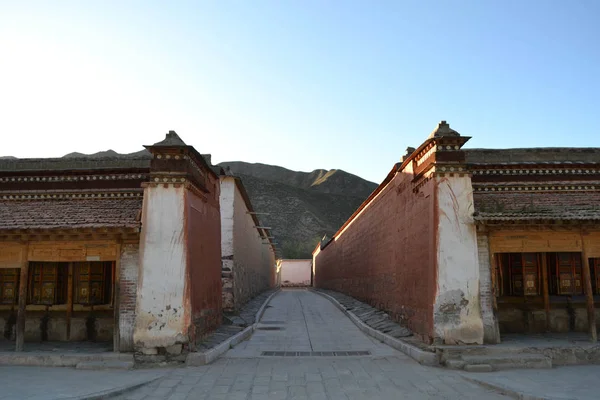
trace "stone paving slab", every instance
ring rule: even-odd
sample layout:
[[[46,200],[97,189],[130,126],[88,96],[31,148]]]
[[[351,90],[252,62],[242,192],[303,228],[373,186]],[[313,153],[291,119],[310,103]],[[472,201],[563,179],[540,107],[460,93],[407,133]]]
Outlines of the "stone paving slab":
[[[119,371],[94,371],[76,370],[72,368],[20,367],[16,366],[0,366],[0,399],[21,399],[34,400],[67,399],[80,399],[93,398],[100,395],[105,395],[116,390],[120,391],[148,383],[174,371],[157,369],[149,370]]]
[[[496,388],[519,399],[536,400],[540,399],[549,400],[569,400],[573,399],[582,400],[600,399],[600,365],[587,365],[585,366],[570,366],[560,367],[549,370],[519,370],[503,371],[480,374],[469,374],[463,373],[463,375],[473,381],[479,382],[489,387]]]
[[[485,400],[501,400],[510,398],[465,380],[457,372],[420,365],[403,354],[396,357],[374,358],[367,357],[359,358],[320,359],[316,358],[291,359],[275,358],[220,359],[211,365],[175,370],[160,381],[119,397],[118,400],[201,399],[251,400],[280,399],[299,399],[356,400],[360,399],[379,400],[413,399],[418,400],[438,399],[457,400],[462,399]]]
[[[439,366],[440,362],[439,355],[434,352],[428,347],[415,338],[407,337],[394,337],[385,332],[375,329],[364,322],[365,314],[360,312],[363,320],[353,313],[358,307],[353,307],[349,309],[329,294],[322,291],[313,291],[331,302],[340,310],[363,332],[373,338],[393,348],[402,352],[421,364],[433,366]],[[352,304],[356,303],[360,303],[358,308],[362,308],[364,304],[344,295],[352,300]]]
[[[245,328],[254,324],[256,314],[270,295],[280,289],[275,288],[263,292],[252,299],[244,306],[238,315],[231,315],[227,318],[234,324],[223,324],[200,342],[197,345],[199,351],[206,351],[216,347],[227,340],[243,331]]]
[[[263,352],[274,351],[316,352],[331,351],[368,351],[374,356],[384,357],[400,354],[399,352],[364,334],[338,309],[328,300],[308,290],[284,289],[273,297],[266,309],[252,337],[247,341],[241,343],[224,355],[224,357],[235,358],[260,357]]]

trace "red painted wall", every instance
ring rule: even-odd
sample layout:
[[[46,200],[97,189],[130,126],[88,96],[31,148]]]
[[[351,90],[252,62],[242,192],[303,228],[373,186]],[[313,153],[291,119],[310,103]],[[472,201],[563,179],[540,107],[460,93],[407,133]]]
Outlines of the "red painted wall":
[[[426,341],[431,341],[433,329],[433,305],[435,293],[435,256],[434,185],[433,180],[426,183],[418,193],[413,192],[412,173],[404,171],[394,177],[389,183],[335,240],[330,243],[315,256],[315,279],[317,287],[335,290],[347,294],[386,311],[395,320],[405,324],[417,335]]]
[[[221,244],[219,200],[219,187],[217,179],[209,175],[209,188],[212,193],[207,193],[205,198],[191,191],[186,191],[186,222],[188,261],[188,281],[187,289],[191,302],[192,326],[196,330],[190,333],[190,341],[198,340],[208,332],[216,328],[221,322]]]

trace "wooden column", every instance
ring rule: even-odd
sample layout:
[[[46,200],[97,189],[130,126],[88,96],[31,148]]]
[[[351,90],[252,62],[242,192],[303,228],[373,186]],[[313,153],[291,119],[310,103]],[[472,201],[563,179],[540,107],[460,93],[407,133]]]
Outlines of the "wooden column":
[[[67,314],[66,318],[67,322],[66,331],[67,340],[70,340],[71,324],[72,315],[73,309],[73,275],[74,269],[73,262],[68,263],[68,272],[67,295]]]
[[[547,253],[541,253],[542,286],[544,303],[546,322],[546,331],[549,332],[550,330],[550,308],[549,289],[548,274],[547,257]]]
[[[584,285],[587,303],[588,326],[590,337],[591,342],[597,342],[597,335],[595,313],[595,308],[592,287],[591,277],[589,263],[589,256],[586,247],[583,233],[581,234],[582,246],[582,272],[584,281]]]
[[[113,308],[114,312],[113,335],[113,352],[120,352],[120,309],[119,305],[120,299],[120,282],[121,256],[122,244],[119,242],[116,247],[116,260],[114,264],[113,272],[113,276],[112,278],[114,282],[113,288],[112,299]]]
[[[29,267],[28,258],[28,246],[26,245],[23,249],[22,254],[20,270],[19,292],[18,309],[16,328],[16,344],[15,351],[18,352],[23,351],[24,346],[25,326],[26,298],[27,300],[28,272]]]

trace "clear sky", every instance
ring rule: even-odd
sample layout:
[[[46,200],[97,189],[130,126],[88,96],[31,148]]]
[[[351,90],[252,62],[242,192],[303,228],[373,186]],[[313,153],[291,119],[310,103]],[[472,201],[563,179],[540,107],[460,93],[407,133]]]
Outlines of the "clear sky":
[[[600,0],[547,0],[329,1],[325,0],[249,1],[0,1],[0,154],[21,157],[57,157],[73,151],[88,153],[109,149],[130,153],[162,139],[168,130],[176,130],[183,140],[203,153],[212,153],[214,162],[237,160],[274,164],[297,170],[342,169],[379,183],[408,146],[417,147],[443,118],[463,135],[472,136],[470,147],[600,146]]]

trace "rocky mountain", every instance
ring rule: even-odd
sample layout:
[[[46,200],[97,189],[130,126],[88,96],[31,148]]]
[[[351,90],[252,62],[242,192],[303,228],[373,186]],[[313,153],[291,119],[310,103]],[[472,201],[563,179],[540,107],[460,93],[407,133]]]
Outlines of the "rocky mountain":
[[[337,230],[378,185],[341,170],[316,170],[309,173],[293,171],[281,167],[263,164],[253,164],[242,162],[223,162],[218,165],[241,178],[256,211],[269,214],[259,216],[262,225],[273,227],[272,232],[284,258],[311,258],[311,254],[318,241],[325,235],[332,236]]]

